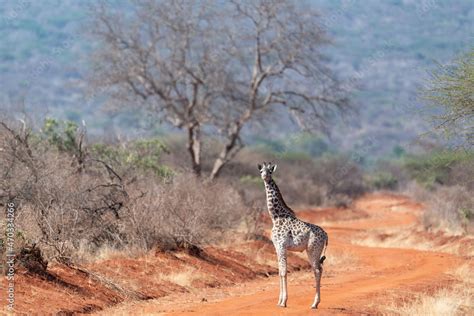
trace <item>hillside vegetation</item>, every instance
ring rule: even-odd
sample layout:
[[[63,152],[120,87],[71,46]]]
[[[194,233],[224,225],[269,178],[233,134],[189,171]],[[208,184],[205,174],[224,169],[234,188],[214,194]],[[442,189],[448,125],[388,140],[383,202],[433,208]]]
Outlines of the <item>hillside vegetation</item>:
[[[334,45],[327,49],[327,55],[339,74],[347,80],[346,88],[353,93],[359,106],[361,116],[355,121],[338,125],[332,132],[338,145],[347,150],[355,148],[364,140],[378,139],[378,145],[370,148],[372,154],[381,155],[389,153],[396,144],[403,143],[408,146],[414,136],[418,135],[427,128],[419,107],[420,101],[416,97],[419,87],[423,84],[429,70],[433,69],[435,62],[445,63],[470,48],[467,39],[473,36],[473,18],[474,10],[471,1],[367,1],[361,6],[355,1],[334,1],[318,0],[311,3],[321,12],[321,25],[334,37]],[[41,117],[47,114],[77,122],[86,121],[90,133],[95,134],[115,127],[132,134],[144,124],[143,113],[135,111],[113,116],[100,110],[99,105],[105,100],[102,95],[87,94],[86,81],[88,74],[88,56],[96,45],[87,34],[89,9],[93,1],[69,2],[60,2],[48,0],[40,3],[29,1],[13,1],[5,3],[0,9],[0,34],[2,38],[0,45],[0,75],[9,79],[0,86],[1,107],[19,109],[24,99],[24,105],[30,113],[37,113]],[[128,9],[127,1],[114,1],[114,7],[123,11]],[[287,128],[273,130],[271,126],[266,131],[276,135]],[[291,122],[283,120],[282,125],[291,126]]]

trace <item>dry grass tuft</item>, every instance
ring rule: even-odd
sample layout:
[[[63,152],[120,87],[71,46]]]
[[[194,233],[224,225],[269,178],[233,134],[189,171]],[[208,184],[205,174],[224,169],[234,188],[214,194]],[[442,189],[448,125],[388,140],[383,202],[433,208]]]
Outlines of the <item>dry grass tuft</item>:
[[[443,289],[432,295],[427,294],[425,293],[417,295],[413,301],[407,302],[399,306],[394,304],[387,309],[387,315],[431,315],[435,316],[458,315],[466,315],[474,311],[473,301],[472,297],[473,293],[472,289],[468,288],[449,288],[447,289]]]
[[[172,283],[179,285],[186,288],[191,287],[193,282],[197,280],[200,280],[205,279],[206,276],[194,268],[190,267],[187,268],[179,272],[168,274],[166,274],[160,275],[160,279]]]
[[[416,294],[414,299],[398,304],[395,302],[388,306],[385,313],[387,315],[438,315],[442,316],[449,315],[470,315],[474,314],[474,270],[472,265],[464,264],[448,274],[457,279],[458,283],[450,287],[441,289],[433,294],[424,293]]]
[[[75,255],[77,257],[77,261],[81,263],[90,263],[118,258],[129,257],[135,257],[144,256],[148,253],[141,248],[129,246],[129,247],[118,249],[107,244],[103,245],[96,249],[91,246],[87,241],[80,242]]]
[[[474,285],[474,263],[470,264],[465,263],[467,264],[462,265],[455,270],[450,273],[453,276],[459,281],[461,281],[468,284]]]

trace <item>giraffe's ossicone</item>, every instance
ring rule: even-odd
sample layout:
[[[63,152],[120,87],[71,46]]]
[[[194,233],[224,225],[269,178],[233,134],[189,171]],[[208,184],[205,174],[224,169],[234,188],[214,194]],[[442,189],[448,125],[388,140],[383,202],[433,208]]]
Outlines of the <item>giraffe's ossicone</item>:
[[[305,222],[297,218],[293,210],[286,205],[280,192],[278,187],[272,177],[272,175],[275,171],[277,166],[271,163],[265,163],[257,165],[265,185],[268,210],[273,223],[272,233],[271,238],[277,252],[280,281],[280,295],[278,303],[279,306],[286,307],[288,297],[287,288],[287,251],[307,251],[309,261],[314,272],[316,292],[314,301],[310,308],[317,308],[320,301],[320,285],[322,272],[323,270],[322,265],[325,258],[323,251],[325,251],[328,244],[328,235],[320,226]]]

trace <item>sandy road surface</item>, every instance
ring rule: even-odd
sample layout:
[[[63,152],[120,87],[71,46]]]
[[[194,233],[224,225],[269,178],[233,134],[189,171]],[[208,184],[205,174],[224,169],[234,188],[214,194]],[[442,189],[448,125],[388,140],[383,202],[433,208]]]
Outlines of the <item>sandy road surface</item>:
[[[363,212],[366,216],[355,220],[327,222],[322,225],[328,232],[330,237],[328,255],[338,253],[354,259],[346,262],[357,262],[356,268],[348,265],[332,271],[330,256],[326,264],[322,282],[322,299],[317,312],[309,309],[314,293],[312,272],[304,271],[289,274],[289,299],[287,308],[276,307],[279,281],[277,276],[251,281],[242,285],[221,289],[205,289],[199,294],[182,294],[163,300],[154,300],[121,305],[102,312],[101,314],[157,314],[180,315],[306,315],[310,313],[321,315],[345,315],[376,314],[380,306],[385,305],[395,297],[403,297],[408,290],[413,291],[437,288],[447,281],[445,273],[462,263],[462,258],[449,254],[408,249],[366,247],[352,244],[352,239],[362,232],[373,229],[404,227],[417,224],[417,216],[422,210],[419,205],[402,196],[377,194],[368,196],[357,201],[354,208]],[[317,212],[303,211],[298,215],[308,221],[316,222]],[[200,302],[197,297],[210,297],[217,291],[225,293],[216,299]]]

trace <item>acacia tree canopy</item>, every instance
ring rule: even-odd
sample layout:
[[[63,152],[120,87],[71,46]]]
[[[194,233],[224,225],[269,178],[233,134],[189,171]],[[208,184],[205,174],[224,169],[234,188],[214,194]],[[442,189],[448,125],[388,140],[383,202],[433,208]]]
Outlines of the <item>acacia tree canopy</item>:
[[[441,111],[439,114],[433,116],[436,129],[443,131],[449,136],[454,136],[463,139],[465,144],[471,147],[474,145],[474,48],[470,52],[458,58],[449,66],[441,66],[434,72],[430,83],[424,92],[426,98]]]

